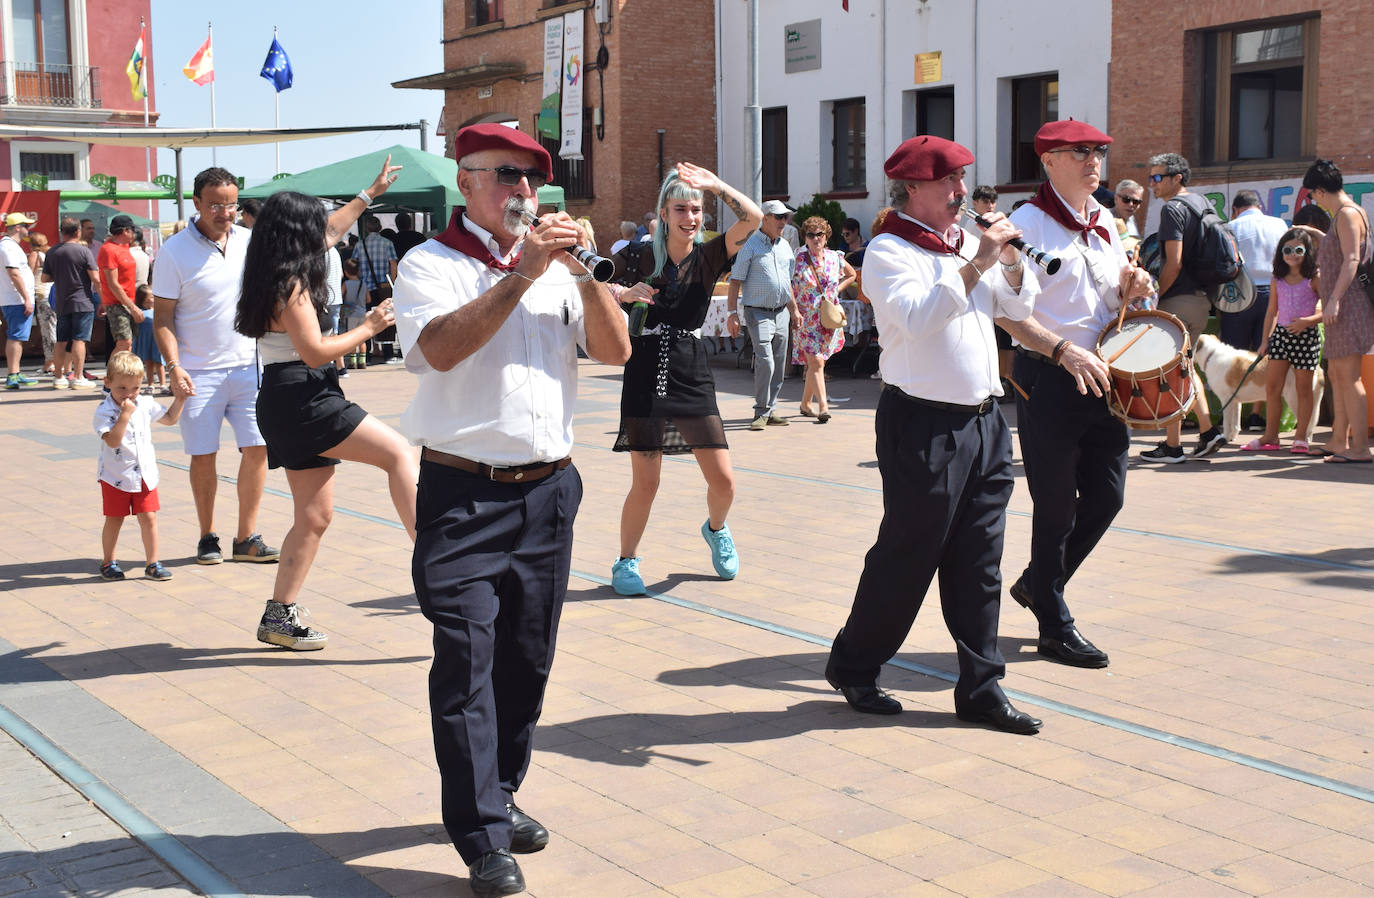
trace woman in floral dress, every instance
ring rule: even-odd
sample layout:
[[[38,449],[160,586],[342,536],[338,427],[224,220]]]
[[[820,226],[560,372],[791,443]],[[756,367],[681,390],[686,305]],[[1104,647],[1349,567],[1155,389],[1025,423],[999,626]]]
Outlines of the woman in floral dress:
[[[820,307],[823,297],[838,303],[841,292],[855,280],[856,272],[841,252],[827,248],[832,226],[823,218],[813,215],[802,224],[805,246],[795,257],[792,279],[792,290],[802,318],[795,332],[792,362],[805,365],[805,379],[800,411],[803,416],[816,418],[820,424],[830,420],[824,377],[824,363],[844,346],[844,330],[824,328],[820,320]],[[818,413],[809,406],[814,397],[819,406]]]

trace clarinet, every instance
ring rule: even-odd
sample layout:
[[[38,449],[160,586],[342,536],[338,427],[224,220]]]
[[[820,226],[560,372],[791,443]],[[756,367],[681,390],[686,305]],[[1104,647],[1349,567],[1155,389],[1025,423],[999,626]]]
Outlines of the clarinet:
[[[1061,260],[1033,246],[1026,243],[1021,238],[1013,238],[1008,242],[1032,261],[1044,269],[1047,275],[1054,275],[1059,269],[1061,265]],[[990,227],[992,223],[973,212],[965,205],[960,205],[960,211],[981,227],[985,229]]]
[[[575,245],[567,250],[570,254],[588,270],[596,281],[604,283],[610,281],[613,276],[615,266],[612,260],[598,255],[589,249],[579,245]],[[523,221],[532,228],[538,225],[539,221],[538,217],[531,212],[523,211],[521,215]]]

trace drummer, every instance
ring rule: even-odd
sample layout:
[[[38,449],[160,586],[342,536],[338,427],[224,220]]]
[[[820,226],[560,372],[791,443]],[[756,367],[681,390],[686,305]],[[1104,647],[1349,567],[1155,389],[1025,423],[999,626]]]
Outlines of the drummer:
[[[1102,396],[1109,387],[1108,367],[1094,351],[1101,333],[1123,304],[1150,292],[1149,274],[1129,264],[1110,213],[1093,198],[1112,138],[1086,122],[1071,120],[1046,123],[1035,136],[1035,148],[1049,177],[1030,201],[1010,215],[1026,242],[1059,258],[1063,265],[1054,276],[1043,276],[1032,317],[1020,322],[997,320],[1018,343],[1012,378],[1017,390],[1018,433],[1033,510],[1030,564],[1009,589],[1011,597],[1035,614],[1039,626],[1038,653],[1053,661],[1079,667],[1104,668],[1109,657],[1080,634],[1065,601],[1065,585],[1098,542],[1123,504],[1129,440],[1126,425],[1111,414]]]

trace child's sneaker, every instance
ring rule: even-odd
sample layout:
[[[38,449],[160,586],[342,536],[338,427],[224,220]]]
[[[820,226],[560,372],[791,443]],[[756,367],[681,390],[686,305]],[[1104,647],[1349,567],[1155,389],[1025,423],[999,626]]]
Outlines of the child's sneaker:
[[[159,562],[153,562],[145,567],[145,578],[162,581],[173,579],[173,574],[168,570]]]
[[[116,561],[112,561],[108,563],[102,563],[99,570],[102,579],[108,581],[117,581],[125,579],[125,574]]]
[[[731,580],[736,577],[739,567],[739,560],[728,524],[724,524],[719,531],[711,531],[709,519],[701,526],[701,533],[711,548],[713,565],[718,575],[724,579]]]
[[[286,605],[269,599],[257,631],[257,639],[262,642],[299,651],[319,650],[324,648],[328,639],[327,635],[299,623],[301,612],[308,616],[309,612],[295,604]]]
[[[612,569],[612,587],[617,594],[624,596],[637,596],[645,594],[645,587],[639,571],[640,558],[636,557],[621,558],[614,562]]]

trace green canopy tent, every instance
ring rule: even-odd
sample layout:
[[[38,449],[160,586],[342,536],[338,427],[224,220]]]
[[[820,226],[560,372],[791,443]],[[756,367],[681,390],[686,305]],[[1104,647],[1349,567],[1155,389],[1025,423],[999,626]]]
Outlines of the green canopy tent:
[[[264,198],[280,190],[293,190],[307,195],[342,201],[351,199],[375,179],[388,153],[393,164],[404,166],[397,179],[373,210],[380,211],[411,210],[429,212],[435,227],[443,228],[453,207],[465,205],[456,185],[457,163],[453,159],[399,145],[391,147],[315,168],[298,174],[290,175],[240,191],[239,198]],[[539,204],[565,209],[564,192],[561,187],[548,185],[538,191]]]
[[[158,229],[159,223],[133,213],[90,200],[75,200],[61,199],[59,208],[61,216],[82,219],[91,218],[101,233],[107,229],[109,219],[119,214],[129,215],[137,228]]]

